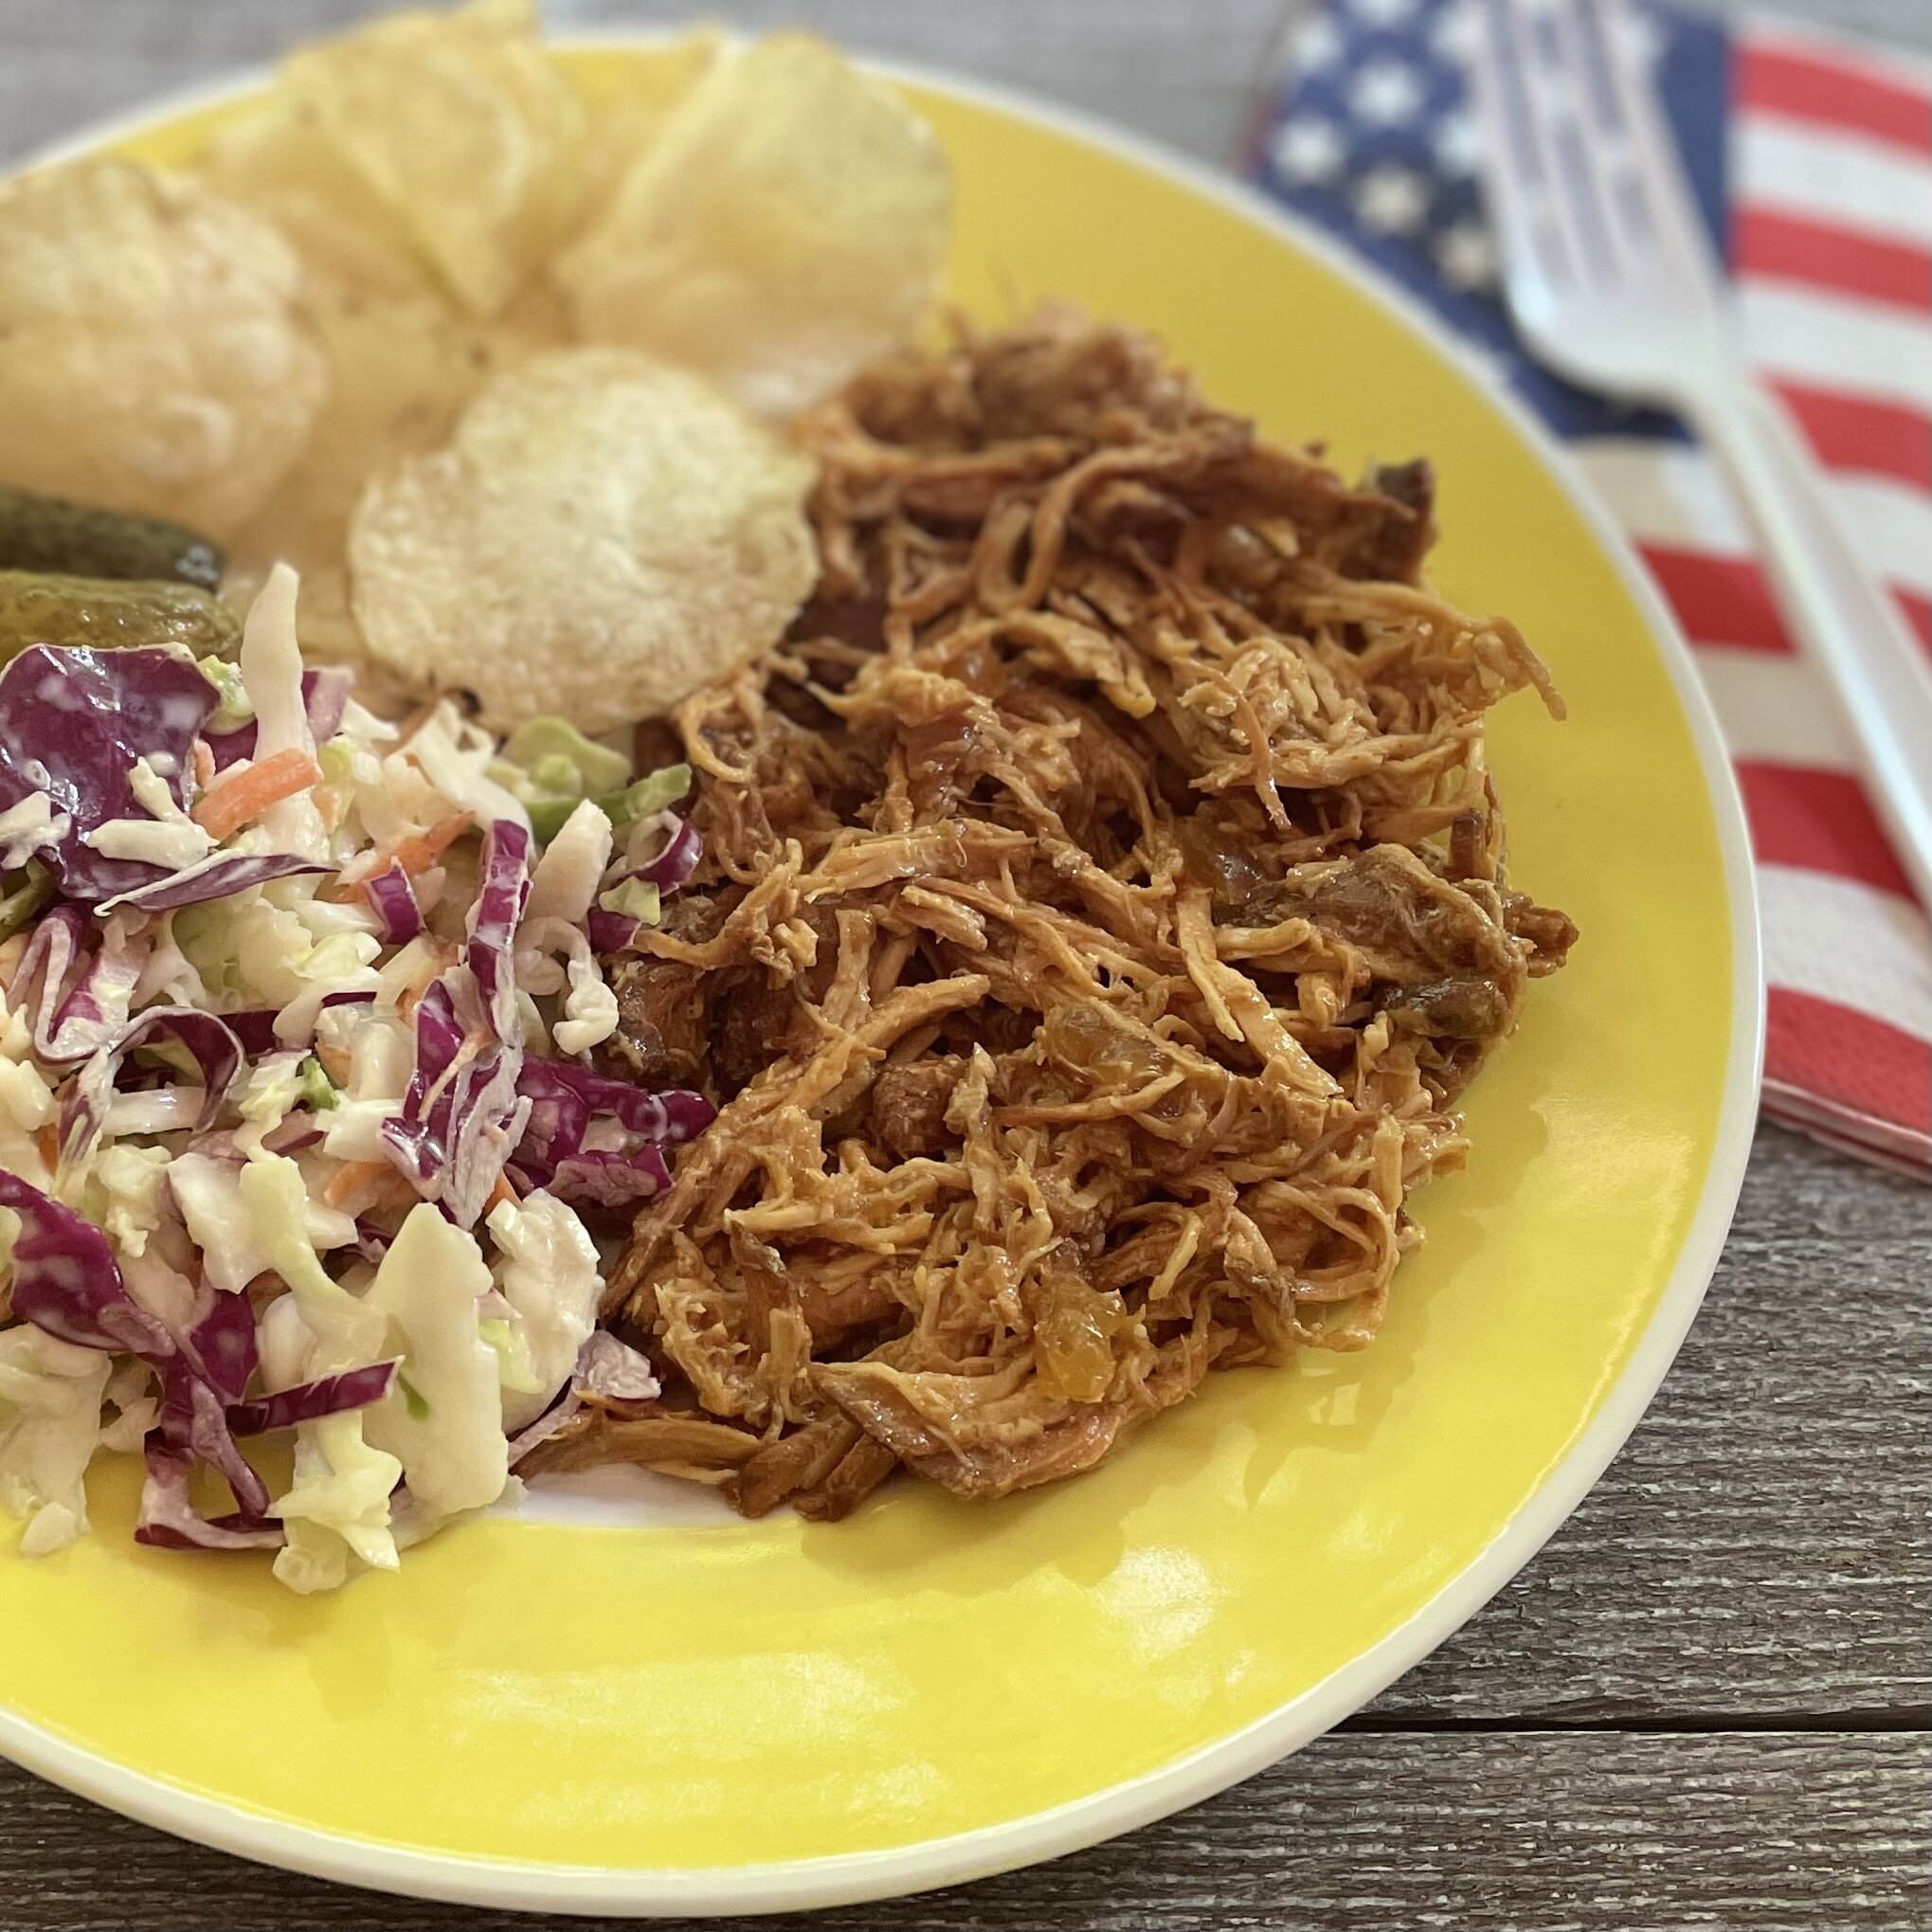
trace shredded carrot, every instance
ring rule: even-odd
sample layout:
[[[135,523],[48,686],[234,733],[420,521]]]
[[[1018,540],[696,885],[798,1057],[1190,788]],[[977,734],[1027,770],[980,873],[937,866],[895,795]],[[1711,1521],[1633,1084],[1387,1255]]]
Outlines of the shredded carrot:
[[[503,1202],[517,1203],[520,1199],[506,1174],[499,1174],[486,1203],[485,1211],[486,1215]]]
[[[313,755],[293,746],[256,764],[236,766],[216,781],[203,796],[191,815],[195,822],[218,841],[224,840],[275,803],[313,787],[323,776]]]
[[[352,1071],[351,1056],[335,1042],[325,1043],[318,1035],[314,1044],[314,1051],[325,1073],[333,1083],[338,1087],[347,1086]]]
[[[475,821],[467,814],[457,814],[439,822],[423,832],[406,834],[374,850],[357,861],[357,877],[343,881],[342,893],[345,897],[366,896],[367,881],[385,873],[393,864],[399,863],[411,879],[421,875],[451,842],[472,828]]]
[[[384,1162],[349,1162],[343,1164],[325,1185],[322,1199],[328,1206],[339,1208],[349,1200],[393,1170]]]
[[[412,1206],[418,1198],[407,1182],[396,1168],[385,1162],[345,1163],[322,1191],[325,1204],[357,1215],[383,1208]]]
[[[38,1149],[47,1168],[52,1171],[59,1166],[60,1147],[60,1138],[56,1125],[49,1121],[38,1129],[35,1137]]]

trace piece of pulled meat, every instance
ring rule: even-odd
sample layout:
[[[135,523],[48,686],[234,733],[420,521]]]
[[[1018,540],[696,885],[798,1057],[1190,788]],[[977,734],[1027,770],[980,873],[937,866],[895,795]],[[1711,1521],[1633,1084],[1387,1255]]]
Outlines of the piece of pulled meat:
[[[694,1445],[636,1428],[619,1454],[683,1462],[744,1511],[837,1518],[898,1467],[966,1497],[995,1498],[1088,1470],[1218,1371],[1370,1344],[1421,1234],[1409,1199],[1469,1152],[1455,1100],[1575,936],[1568,921],[1511,890],[1503,811],[1481,749],[1482,713],[1518,690],[1562,704],[1529,644],[1504,620],[1458,611],[1424,581],[1435,493],[1427,462],[1381,467],[1352,488],[1309,451],[1265,443],[1250,422],[1211,406],[1149,339],[1056,311],[1011,332],[885,359],[795,427],[819,467],[810,508],[822,569],[815,594],[777,647],[695,694],[676,713],[703,864],[620,974],[620,1055],[661,1079],[677,1069],[721,1103],[609,1273],[605,1309],[646,1345],[669,1395],[696,1404],[724,1433]]]

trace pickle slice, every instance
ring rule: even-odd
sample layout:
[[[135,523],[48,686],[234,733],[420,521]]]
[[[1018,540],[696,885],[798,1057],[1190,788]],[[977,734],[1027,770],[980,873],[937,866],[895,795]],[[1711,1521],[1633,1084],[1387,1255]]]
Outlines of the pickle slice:
[[[113,648],[181,644],[197,656],[231,654],[240,638],[240,622],[231,610],[202,588],[183,582],[118,581],[0,569],[0,664],[35,645]]]
[[[0,484],[0,569],[119,580],[172,580],[213,590],[219,587],[225,559],[219,548],[191,530],[164,520],[96,508]]]

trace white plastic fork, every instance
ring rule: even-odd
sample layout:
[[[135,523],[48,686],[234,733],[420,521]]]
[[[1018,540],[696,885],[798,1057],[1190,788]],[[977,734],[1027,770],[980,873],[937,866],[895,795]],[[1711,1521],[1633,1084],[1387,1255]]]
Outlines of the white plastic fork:
[[[1861,748],[1873,799],[1923,905],[1932,909],[1932,680],[1904,615],[1858,557],[1779,405],[1745,374],[1731,310],[1670,132],[1658,109],[1620,0],[1474,0],[1468,55],[1491,215],[1498,232],[1509,306],[1526,343],[1555,372],[1597,392],[1674,407],[1715,451],[1757,527],[1782,610],[1800,645],[1834,686]]]

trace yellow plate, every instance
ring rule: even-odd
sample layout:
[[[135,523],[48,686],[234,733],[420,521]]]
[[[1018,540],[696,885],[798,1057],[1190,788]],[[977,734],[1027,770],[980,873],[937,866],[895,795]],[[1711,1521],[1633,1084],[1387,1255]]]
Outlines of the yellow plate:
[[[1439,581],[1456,601],[1513,615],[1550,660],[1573,713],[1562,728],[1519,697],[1493,723],[1518,880],[1580,920],[1582,942],[1470,1094],[1472,1164],[1422,1197],[1427,1248],[1402,1270],[1383,1334],[1365,1354],[1226,1376],[1094,1474],[987,1508],[904,1482],[845,1526],[688,1520],[641,1528],[496,1519],[457,1530],[328,1600],[291,1597],[255,1558],[185,1557],[135,1547],[131,1466],[94,1484],[95,1535],[48,1560],[0,1562],[0,1747],[50,1779],[174,1832],[329,1877],[504,1906],[659,1912],[756,1910],[907,1891],[1063,1851],[1195,1801],[1318,1735],[1441,1641],[1543,1544],[1633,1428],[1695,1310],[1735,1201],[1755,1105],[1760,991],[1744,830],[1712,724],[1658,601],[1551,447],[1399,298],[1227,183],[1037,106],[910,76],[961,180],[955,285],[975,309],[1054,292],[1159,331],[1219,398],[1285,437],[1327,436],[1341,465],[1430,453],[1443,478]],[[206,103],[117,139],[151,159],[188,155],[222,107]],[[590,85],[646,49],[568,53]]]

